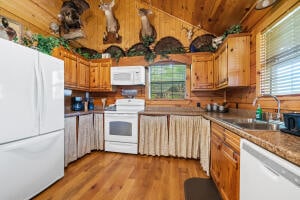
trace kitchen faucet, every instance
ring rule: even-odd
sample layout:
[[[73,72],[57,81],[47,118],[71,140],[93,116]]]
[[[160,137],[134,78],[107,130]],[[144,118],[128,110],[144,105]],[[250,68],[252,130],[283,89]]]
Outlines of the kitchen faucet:
[[[253,106],[255,106],[258,99],[262,97],[273,97],[276,101],[278,106],[277,111],[277,112],[276,116],[275,121],[280,121],[280,101],[276,96],[272,95],[264,95],[256,97],[253,101]]]

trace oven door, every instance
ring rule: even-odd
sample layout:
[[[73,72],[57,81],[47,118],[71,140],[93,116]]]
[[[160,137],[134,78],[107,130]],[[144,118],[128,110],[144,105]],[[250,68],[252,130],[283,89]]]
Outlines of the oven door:
[[[124,113],[105,113],[105,131],[105,140],[108,141],[122,142],[131,143],[137,143],[137,131],[138,133],[137,127],[138,121],[138,117],[137,113],[126,114]]]

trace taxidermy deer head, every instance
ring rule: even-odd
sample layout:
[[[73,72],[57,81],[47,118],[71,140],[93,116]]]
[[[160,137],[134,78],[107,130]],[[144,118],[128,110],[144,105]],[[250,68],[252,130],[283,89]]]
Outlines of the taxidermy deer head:
[[[196,30],[195,31],[195,27],[190,28],[184,27],[182,25],[182,30],[185,30],[186,32],[186,36],[188,40],[191,40],[192,39],[195,32],[199,30],[198,29]]]
[[[58,16],[58,17],[61,22],[61,27],[60,25],[61,32],[62,30],[64,34],[68,34],[69,33],[71,29],[77,30],[81,28],[82,24],[80,18],[81,14],[86,10],[89,8],[90,8],[88,3],[84,0],[67,0],[69,1],[64,1],[60,12]]]
[[[152,37],[154,39],[156,38],[157,34],[155,29],[153,25],[151,24],[149,20],[148,15],[152,14],[152,11],[150,9],[140,8],[139,10],[138,8],[138,13],[141,19],[141,22],[142,26],[140,32],[140,38],[141,42],[145,37]]]
[[[111,33],[115,34],[116,39],[120,38],[119,37],[118,32],[119,28],[119,24],[112,11],[112,9],[115,4],[115,0],[113,0],[109,3],[103,3],[103,1],[101,0],[101,5],[100,3],[99,8],[103,10],[106,18],[106,31],[108,32],[104,32],[104,36],[103,39],[106,40],[107,38],[107,33]]]

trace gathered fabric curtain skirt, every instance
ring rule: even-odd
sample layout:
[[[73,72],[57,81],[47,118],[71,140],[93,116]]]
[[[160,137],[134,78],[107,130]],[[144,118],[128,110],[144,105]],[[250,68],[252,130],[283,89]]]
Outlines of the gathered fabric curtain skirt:
[[[200,163],[202,167],[202,168],[206,173],[208,177],[210,174],[209,170],[210,162],[210,120],[208,120],[202,117],[201,123],[200,142]]]
[[[156,156],[154,155],[161,156],[167,156],[169,155],[168,150],[169,152],[168,145],[168,123],[167,116],[151,116],[141,115],[140,118],[140,125],[139,146],[139,153],[142,154]]]
[[[192,116],[170,115],[169,122],[167,116],[153,116],[141,115],[140,118],[139,145],[139,153],[144,155],[161,156],[168,156],[197,159],[200,159],[200,164],[209,177],[210,144],[210,121],[200,116]]]
[[[169,139],[169,155],[174,156],[186,158],[191,158],[198,159],[199,157],[200,136],[201,122],[201,116],[186,116],[172,115],[170,116]]]

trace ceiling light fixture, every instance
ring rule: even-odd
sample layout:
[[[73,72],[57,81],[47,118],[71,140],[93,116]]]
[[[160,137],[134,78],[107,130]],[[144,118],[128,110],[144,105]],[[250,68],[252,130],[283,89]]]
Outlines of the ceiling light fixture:
[[[268,7],[271,6],[279,0],[258,0],[256,4],[255,9],[260,10]]]

